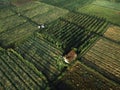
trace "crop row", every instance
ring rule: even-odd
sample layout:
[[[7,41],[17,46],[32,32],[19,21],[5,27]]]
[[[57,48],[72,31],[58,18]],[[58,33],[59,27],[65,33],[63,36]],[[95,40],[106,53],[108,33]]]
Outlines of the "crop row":
[[[89,30],[97,33],[101,33],[104,32],[105,28],[108,24],[106,20],[106,19],[95,16],[91,16],[86,14],[80,13],[70,13],[64,17],[63,18],[69,21],[81,26]]]
[[[3,50],[0,50],[0,64],[1,62],[0,71],[1,74],[0,75],[2,81],[0,82],[2,86],[3,85],[4,85],[3,88],[6,89],[18,90],[21,89],[19,90],[24,89],[45,89],[47,85],[47,81],[45,77],[43,76],[41,72],[40,72],[30,63],[25,60],[13,50],[11,49],[7,51]]]
[[[120,64],[119,64],[120,62],[119,57],[120,59],[119,53],[120,55],[119,49],[120,51],[120,46],[118,45],[103,39],[101,39],[84,55],[84,58],[91,63],[95,64],[95,66],[101,68],[101,70],[100,69],[98,70],[97,68],[98,71],[106,76],[107,76],[108,74],[108,78],[112,79],[118,82],[120,81]],[[102,69],[103,71],[101,71]],[[104,71],[104,73],[102,72]],[[107,72],[107,75],[106,74]]]
[[[22,18],[17,15],[13,15],[5,18],[0,19],[0,34],[4,32],[8,31],[15,28],[16,27],[26,22],[26,20]]]
[[[75,65],[74,63],[70,68],[69,67],[67,71],[61,79],[60,77],[60,81],[59,79],[55,84],[57,88],[57,90],[61,89],[62,86],[62,89],[67,90],[71,89],[70,88],[70,86],[71,86],[73,90],[86,89],[84,88],[88,89],[88,88],[92,90],[95,89],[95,90],[98,89],[104,90],[105,88],[105,90],[110,88],[114,90],[119,90],[120,88],[120,86],[111,81],[104,77],[103,76],[92,69],[81,63],[77,61],[76,63],[75,61]],[[66,83],[66,85],[63,84]]]
[[[25,23],[19,26],[14,28],[14,29],[9,30],[5,32],[2,32],[0,35],[0,42],[2,46],[6,48],[7,47],[11,47],[11,45],[17,42],[21,42],[20,41],[25,39],[31,35],[31,33],[32,35],[34,31],[37,30],[37,26],[28,22]],[[13,45],[12,47],[14,47]]]
[[[14,13],[8,8],[3,8],[1,9],[0,7],[0,19],[1,19],[14,15],[16,13]]]
[[[56,23],[54,22],[45,29],[44,29],[41,31],[39,32],[44,34],[50,36],[60,43],[61,43],[60,45],[62,46],[60,46],[64,51],[65,49],[65,53],[69,52],[72,48],[76,48],[78,49],[78,53],[83,53],[88,47],[89,46],[93,43],[96,38],[96,35],[92,33],[93,32],[87,30],[83,27],[80,26],[76,24],[71,22],[64,19],[58,19],[60,20],[56,21]]]
[[[24,58],[35,65],[39,71],[40,71],[46,76],[48,80],[52,81],[52,80],[56,79],[56,77],[60,74],[62,69],[63,69],[65,65],[63,61],[62,54],[61,50],[57,49],[58,48],[53,45],[51,44],[53,43],[49,42],[39,34],[37,34],[37,36],[36,34],[34,38],[33,36],[28,39],[22,44],[18,47],[17,46],[16,51],[20,53]]]

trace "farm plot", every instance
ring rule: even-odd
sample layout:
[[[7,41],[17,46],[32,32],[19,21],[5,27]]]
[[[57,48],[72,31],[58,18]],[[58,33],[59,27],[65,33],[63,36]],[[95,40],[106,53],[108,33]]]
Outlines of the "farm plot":
[[[66,71],[64,76],[55,83],[56,89],[57,90],[81,90],[79,89],[84,90],[119,90],[120,88],[120,86],[116,84],[104,77],[100,74],[91,69],[92,68],[87,67],[83,64],[77,61],[75,64],[68,68],[68,70]]]
[[[102,18],[95,16],[91,16],[86,14],[80,13],[69,13],[64,17],[62,18],[67,19],[65,20],[69,21],[78,25],[85,28],[86,29],[92,32],[98,33],[101,34],[105,31],[106,27],[108,24],[108,22],[103,18]]]
[[[54,8],[53,10],[49,10],[49,11],[40,15],[36,15],[36,16],[32,18],[33,21],[39,23],[37,24],[46,23],[50,23],[50,22],[55,20],[58,19],[58,18],[63,16],[67,13],[69,12],[65,10],[65,12],[63,9],[57,8],[56,9]]]
[[[20,17],[17,15],[14,15],[0,19],[0,34],[3,32],[9,31],[10,30],[26,22],[26,20],[24,18]],[[3,13],[4,13],[4,12],[3,11]]]
[[[79,12],[80,12],[92,15],[97,15],[95,16],[103,17],[107,19],[107,21],[109,21],[116,24],[120,25],[120,21],[119,16],[120,18],[120,13],[119,6],[120,8],[120,3],[117,3],[108,1],[100,0],[102,1],[96,0],[98,1],[95,0],[94,2],[88,5],[81,7],[76,11]]]
[[[115,1],[108,0],[104,0],[98,1],[100,0],[96,0],[91,4],[93,4],[104,7],[116,10],[120,10],[120,3],[116,2],[120,0],[113,0]]]
[[[44,33],[44,34],[49,36],[53,38],[55,40],[59,42],[58,45],[64,50],[64,54],[63,55],[68,53],[72,48],[76,48],[77,49],[77,53],[81,55],[87,48],[88,50],[88,48],[98,37],[94,34],[80,26],[77,25],[71,22],[67,21],[63,19],[58,19],[57,21],[53,22],[54,23],[48,25],[47,28],[44,29],[40,31],[40,33]]]
[[[120,45],[119,45],[115,43],[110,41],[103,38],[101,38],[83,57],[85,57],[80,61],[82,61],[88,65],[92,67],[101,73],[108,78],[113,80],[117,82],[120,82]]]
[[[110,26],[104,34],[104,36],[110,39],[114,40],[119,43],[120,43],[120,27],[116,26]]]
[[[1,8],[0,11],[0,19],[4,18],[9,17],[15,14],[16,13],[14,13],[8,8]]]
[[[23,12],[21,11],[29,10],[35,8],[40,5],[40,3],[36,1],[31,1],[23,4],[19,6],[20,5],[15,5],[13,0],[12,3],[14,5],[17,7],[12,9],[14,9],[18,12]]]
[[[48,83],[46,79],[43,74],[36,69],[33,64],[30,63],[25,60],[17,53],[13,50],[11,49],[7,50],[7,51],[0,48],[0,86],[1,90],[11,89],[12,90],[22,90],[20,89],[24,90],[29,89],[29,90],[34,89],[45,90],[46,87],[47,89],[47,85]]]
[[[27,3],[30,3],[35,0],[12,0],[11,3],[16,6],[20,6]]]
[[[85,6],[83,5],[89,4],[93,1],[95,0],[73,0],[75,1],[71,0],[67,1],[69,0],[53,0],[51,3],[51,0],[39,0],[39,1],[49,4],[62,8],[64,8],[70,10],[75,10],[80,7]]]
[[[47,78],[50,81],[52,81],[58,77],[61,72],[66,66],[66,64],[64,62],[62,55],[63,52],[62,49],[58,48],[48,40],[41,34],[36,34],[35,37],[33,36],[28,39],[18,47],[16,47],[16,51],[21,54],[24,58],[35,65],[37,69],[43,73]]]
[[[5,31],[5,32],[0,33],[0,42],[1,46],[5,48],[10,47],[14,47],[15,43],[18,43],[22,41],[28,37],[32,34],[33,34],[33,32],[39,28],[36,27],[38,26],[29,22],[27,22],[14,28],[10,30]]]
[[[44,23],[48,23],[66,14],[67,12],[68,14],[68,10],[63,9],[50,5],[40,2],[37,1],[33,2],[31,5],[31,2],[29,6],[29,2],[27,5],[25,4],[19,7],[16,7],[16,9],[13,8],[13,10],[19,13],[24,16],[29,18],[35,22],[39,24]]]

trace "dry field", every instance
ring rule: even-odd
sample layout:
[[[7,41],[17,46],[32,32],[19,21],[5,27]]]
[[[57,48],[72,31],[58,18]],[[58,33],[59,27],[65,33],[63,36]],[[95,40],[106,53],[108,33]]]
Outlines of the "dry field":
[[[109,78],[113,79],[114,80],[119,82],[120,80],[120,45],[119,45],[115,43],[110,41],[103,38],[101,38],[87,53],[82,57],[84,57],[83,62],[86,62],[88,65],[88,63],[97,70],[101,73],[108,77]]]
[[[116,26],[110,26],[106,32],[104,34],[105,37],[109,38],[118,42],[120,42],[120,27]]]

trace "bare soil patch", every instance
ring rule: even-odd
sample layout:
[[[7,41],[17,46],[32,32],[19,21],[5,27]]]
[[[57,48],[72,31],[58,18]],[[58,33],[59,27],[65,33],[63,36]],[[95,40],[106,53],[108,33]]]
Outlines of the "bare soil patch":
[[[106,32],[104,34],[105,37],[109,38],[118,42],[120,42],[120,27],[116,26],[110,26]]]

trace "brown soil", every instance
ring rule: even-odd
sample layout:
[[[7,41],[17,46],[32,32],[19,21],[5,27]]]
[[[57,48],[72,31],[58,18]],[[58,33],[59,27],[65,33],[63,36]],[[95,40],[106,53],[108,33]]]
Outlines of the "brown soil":
[[[56,90],[119,90],[120,88],[120,86],[113,83],[104,77],[100,75],[100,74],[96,72],[91,70],[90,68],[85,68],[87,67],[82,64],[78,62],[76,62],[72,67],[68,69],[68,70],[62,78],[57,82],[55,86],[56,86]]]
[[[104,34],[105,37],[109,38],[118,42],[120,42],[120,27],[116,26],[110,26],[106,32]]]
[[[64,56],[68,61],[69,63],[76,59],[77,57],[77,55],[75,51],[73,50],[71,50],[68,54]]]

